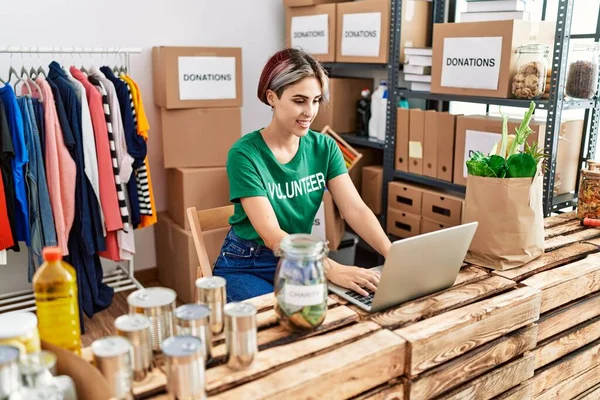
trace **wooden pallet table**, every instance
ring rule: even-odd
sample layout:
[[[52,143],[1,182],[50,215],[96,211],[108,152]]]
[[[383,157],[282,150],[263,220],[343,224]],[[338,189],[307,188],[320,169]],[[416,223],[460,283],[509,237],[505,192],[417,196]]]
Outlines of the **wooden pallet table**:
[[[223,334],[214,338],[214,359],[207,365],[206,388],[209,399],[269,399],[454,400],[472,399],[483,400],[564,399],[591,400],[600,398],[600,230],[581,227],[574,213],[570,213],[546,219],[546,254],[522,267],[506,271],[498,271],[464,264],[453,287],[376,313],[367,313],[334,295],[330,296],[327,317],[321,328],[307,334],[292,334],[278,325],[274,313],[275,300],[272,294],[249,300],[257,309],[259,353],[250,367],[242,371],[232,371],[225,365],[226,354]],[[166,399],[166,377],[158,367],[143,384],[135,384],[135,399]]]

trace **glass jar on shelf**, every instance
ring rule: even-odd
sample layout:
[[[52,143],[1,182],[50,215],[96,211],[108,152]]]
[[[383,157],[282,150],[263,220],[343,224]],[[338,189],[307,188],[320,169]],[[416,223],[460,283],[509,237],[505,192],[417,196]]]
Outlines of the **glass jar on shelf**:
[[[565,89],[565,96],[575,99],[591,99],[595,96],[598,82],[599,43],[589,43],[587,44],[576,44],[572,47],[570,56]]]
[[[280,258],[275,275],[275,294],[276,300],[275,313],[280,324],[290,330],[295,331],[305,331],[314,329],[321,325],[325,317],[327,309],[327,282],[324,271],[324,260],[328,251],[326,244],[313,236],[305,234],[294,234],[286,237],[282,240],[277,254]]]
[[[517,58],[513,69],[512,82],[512,94],[515,98],[531,100],[541,98],[544,93],[546,85],[546,76],[548,63],[549,47],[543,44],[527,44],[519,46],[516,52]]]

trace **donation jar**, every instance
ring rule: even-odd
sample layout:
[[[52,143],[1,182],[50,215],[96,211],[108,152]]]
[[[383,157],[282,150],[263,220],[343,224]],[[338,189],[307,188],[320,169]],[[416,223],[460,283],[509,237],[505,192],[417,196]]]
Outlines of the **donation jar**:
[[[295,331],[302,331],[314,329],[321,325],[325,317],[327,309],[327,282],[324,271],[324,260],[328,251],[326,244],[313,236],[305,234],[294,234],[286,237],[282,240],[277,255],[279,260],[275,276],[275,286],[274,291],[276,299],[275,313],[280,324],[290,330]]]

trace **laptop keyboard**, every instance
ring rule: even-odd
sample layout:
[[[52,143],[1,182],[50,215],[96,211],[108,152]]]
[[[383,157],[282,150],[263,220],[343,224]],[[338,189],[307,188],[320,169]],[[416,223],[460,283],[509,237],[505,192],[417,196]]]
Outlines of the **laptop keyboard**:
[[[374,292],[368,289],[364,289],[369,293],[367,296],[363,296],[360,294],[352,290],[346,291],[345,294],[351,297],[368,306],[371,306],[374,296]]]

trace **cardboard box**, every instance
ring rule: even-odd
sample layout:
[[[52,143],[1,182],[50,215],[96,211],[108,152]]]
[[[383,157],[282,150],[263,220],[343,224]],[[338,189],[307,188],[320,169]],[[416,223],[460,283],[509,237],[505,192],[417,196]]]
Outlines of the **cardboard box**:
[[[422,175],[423,173],[423,150],[425,115],[425,111],[418,109],[410,109],[409,132],[409,172],[412,173]]]
[[[550,21],[542,22],[536,21],[506,20],[466,23],[444,23],[434,24],[431,92],[436,93],[507,98],[511,97],[511,71],[518,56],[515,51],[521,45],[531,43],[547,44],[552,50],[555,32],[555,22]]]
[[[354,148],[363,155],[349,172],[349,175],[355,186],[359,192],[362,190],[362,169],[365,167],[375,165],[383,165],[383,151],[378,149],[374,149],[357,146]]]
[[[192,47],[171,47],[161,46],[152,48],[154,100],[156,106],[168,109],[193,108],[204,107],[208,108],[221,107],[241,107],[243,102],[242,87],[242,48]]]
[[[336,4],[324,4],[304,7],[286,8],[286,45],[293,48],[301,48],[309,53],[322,62],[331,62],[335,61],[336,35]]]
[[[329,249],[333,251],[337,250],[345,232],[345,223],[342,216],[334,202],[330,193],[326,190],[324,193],[322,203],[315,217],[313,227],[311,233],[322,240],[327,240],[328,242]]]
[[[176,291],[179,299],[185,303],[191,303],[195,301],[195,282],[199,263],[191,231],[186,231],[165,214],[160,213],[155,230],[155,241],[158,269],[158,279],[161,284]],[[218,229],[203,231],[203,238],[211,265],[216,261],[225,238],[230,228],[228,227]]]
[[[287,7],[301,7],[319,5],[323,4],[336,3],[344,1],[348,1],[346,0],[284,0],[284,5]]]
[[[373,79],[369,78],[339,78],[335,77],[330,79],[330,101],[321,105],[318,113],[311,125],[311,129],[320,131],[326,126],[330,126],[335,132],[342,133],[351,133],[356,131],[356,105],[361,96],[362,89],[369,89],[372,93],[373,89]]]
[[[424,113],[424,118],[423,157],[423,175],[428,176],[433,178],[437,178],[438,143],[438,138],[440,127],[438,127],[438,113],[434,110],[429,110]]]
[[[432,2],[425,0],[402,0],[402,18],[400,40],[400,63],[404,63],[405,59],[404,54],[405,47],[426,47],[430,45],[429,36],[429,27],[432,20],[431,12],[432,6]]]
[[[584,120],[580,120],[562,121],[560,132],[557,156],[557,163],[554,190],[555,195],[575,192],[577,177],[580,172],[579,153],[583,132]]]
[[[388,209],[387,220],[387,233],[403,239],[419,235],[420,233],[421,217],[407,212],[392,209]]]
[[[466,185],[467,179],[467,173],[466,162],[474,152],[479,151],[489,153],[495,143],[501,139],[502,125],[502,118],[489,116],[458,116],[456,124],[455,158],[454,171],[454,183],[461,185]],[[527,139],[528,143],[532,144],[533,142],[544,143],[544,139],[545,123],[532,120],[529,125],[534,132]],[[514,132],[520,123],[520,119],[509,119],[508,126],[509,133]]]
[[[388,48],[390,32],[390,0],[369,0],[340,3],[337,6],[336,62],[379,63],[388,63]]]
[[[404,172],[408,172],[409,160],[408,146],[409,144],[409,129],[410,113],[409,109],[401,108],[397,108],[397,127],[396,136],[395,169]]]
[[[362,186],[361,195],[366,205],[377,215],[381,214],[382,210],[382,200],[383,178],[383,166],[369,166],[364,168],[363,169]]]
[[[225,166],[229,149],[241,136],[241,108],[217,108],[211,109],[197,108],[199,109],[175,110],[161,110],[161,119],[163,143],[163,156],[165,168],[206,167]]]
[[[390,182],[388,185],[388,209],[392,209],[401,211],[405,211],[413,214],[420,215],[422,207],[422,199],[423,189],[416,186],[409,185],[402,182]]]
[[[423,234],[429,233],[437,231],[451,227],[451,225],[446,225],[446,224],[423,217],[421,221],[421,228],[420,233]]]
[[[199,210],[208,209],[229,205],[229,184],[226,169],[225,167],[216,167],[214,168],[176,168],[167,170],[167,194],[168,214],[177,224],[187,230],[191,230],[186,211],[188,207],[195,207]]]
[[[457,196],[425,190],[423,190],[422,199],[422,208],[421,215],[432,220],[438,221],[444,224],[453,226],[461,224],[463,205],[464,207],[464,199]]]
[[[437,122],[437,142],[438,146],[437,153],[437,178],[445,181],[452,182],[453,179],[455,146],[455,139],[456,117],[446,112],[439,112],[436,114]]]

